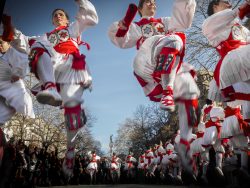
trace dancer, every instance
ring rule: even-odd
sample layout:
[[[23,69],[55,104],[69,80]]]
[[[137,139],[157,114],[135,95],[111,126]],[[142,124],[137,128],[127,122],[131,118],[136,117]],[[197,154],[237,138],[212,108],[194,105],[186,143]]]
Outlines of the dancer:
[[[221,121],[223,121],[225,117],[224,111],[225,110],[221,107],[212,106],[211,111],[210,109],[209,115],[210,119],[206,122],[205,123],[205,129],[203,138],[202,143],[203,148],[205,148],[205,153],[203,153],[203,163],[207,165],[209,162],[209,150],[212,146],[213,147],[216,153],[216,170],[221,174],[219,175],[223,176],[222,167],[222,161],[223,155],[225,152],[224,148],[221,144],[221,130],[222,126]],[[204,169],[203,170],[203,174],[204,172],[205,173]],[[202,167],[204,168],[205,166]]]
[[[33,106],[31,97],[27,91],[23,79],[28,73],[28,58],[26,54],[23,54],[11,47],[9,42],[3,41],[1,34],[0,39],[0,127],[6,122],[11,119],[11,118],[16,112],[22,114],[31,118],[35,117],[33,109]]]
[[[79,129],[83,127],[86,122],[86,118],[82,103],[83,103],[82,99],[83,91],[91,86],[92,79],[88,70],[84,55],[80,53],[79,46],[87,43],[81,42],[81,33],[89,27],[98,24],[98,17],[94,6],[89,0],[75,0],[79,7],[76,17],[76,19],[73,23],[69,24],[69,18],[66,12],[62,9],[55,9],[52,14],[52,22],[56,29],[40,37],[32,38],[26,36],[19,31],[15,29],[15,34],[14,36],[15,44],[19,44],[18,48],[30,52],[31,66],[31,70],[37,77],[40,81],[40,85],[38,87],[37,99],[40,103],[47,104],[54,106],[60,106],[61,102],[65,113],[65,122],[67,133],[67,150],[65,159],[63,165],[63,170],[68,177],[72,176],[74,164],[74,155],[75,145],[74,138]],[[57,93],[57,88],[60,94]]]
[[[5,138],[4,133],[1,129],[1,127],[17,113],[23,114],[23,115],[31,118],[35,117],[33,109],[33,106],[31,97],[27,91],[23,79],[27,75],[28,71],[28,58],[26,54],[23,54],[11,47],[9,42],[3,40],[1,31],[0,37],[0,166],[1,166],[4,148],[4,143],[6,142]]]
[[[130,153],[126,156],[125,166],[124,169],[127,170],[135,168],[134,167],[134,163],[138,161],[133,157],[133,153],[132,152],[128,152]]]
[[[181,1],[177,0],[174,1],[172,17],[164,17],[159,19],[155,19],[154,16],[156,12],[156,4],[154,0],[140,0],[139,3],[138,8],[140,16],[142,17],[140,21],[132,23],[134,17],[136,13],[137,9],[136,5],[131,4],[124,19],[112,24],[109,30],[109,36],[112,42],[117,46],[121,48],[130,48],[136,46],[138,50],[134,62],[134,74],[143,88],[145,95],[153,101],[160,102],[160,107],[165,110],[173,111],[175,108],[173,93],[174,81],[176,77],[176,74],[180,68],[184,56],[185,46],[185,35],[183,31],[191,26],[192,20],[194,15],[196,4],[194,0]]]
[[[115,154],[117,153],[113,153],[112,157],[111,158],[111,163],[110,168],[111,172],[115,171],[119,174],[118,170],[119,171],[120,171],[121,163],[122,160]]]
[[[117,153],[113,153],[111,160],[111,166],[114,165],[118,166],[119,165],[119,161],[122,160],[115,154]]]
[[[97,167],[98,169],[97,162],[98,161],[101,159],[100,156],[96,155],[96,151],[94,151],[90,152],[92,151],[88,152],[88,154],[87,154],[90,160],[90,162],[87,167],[87,170],[92,170],[90,169],[97,171],[98,170]]]
[[[247,137],[244,136],[239,128],[240,123],[236,121],[232,124],[232,120],[236,120],[240,117],[239,109],[236,109],[237,105],[242,105],[244,120],[249,123],[250,115],[250,111],[249,107],[250,101],[250,76],[249,57],[250,59],[249,50],[250,52],[249,37],[250,33],[248,29],[243,26],[238,18],[243,19],[250,11],[250,3],[248,0],[242,4],[239,9],[231,10],[232,6],[229,1],[217,1],[213,0],[209,5],[208,12],[209,17],[204,21],[202,29],[203,29],[203,33],[207,38],[212,46],[216,48],[221,57],[220,61],[217,63],[214,76],[217,85],[228,106],[226,109],[227,118],[223,126],[223,134],[225,131],[225,136],[236,136],[232,138],[238,142],[239,142],[238,147],[245,150],[247,143]],[[242,155],[242,169],[244,169],[246,165],[246,158],[247,154],[243,150]],[[241,128],[245,131],[245,135],[248,135],[249,124]],[[242,139],[238,139],[239,134]],[[230,126],[228,126],[228,122],[230,122]],[[235,114],[239,114],[236,117]]]
[[[250,47],[249,42],[249,37],[250,33],[248,29],[242,26],[238,18],[242,19],[248,14],[250,10],[250,5],[248,0],[238,9],[231,10],[232,6],[229,1],[213,0],[209,5],[208,9],[208,13],[209,17],[204,21],[202,28],[203,33],[206,37],[211,45],[216,48],[219,53],[221,58],[217,64],[215,69],[214,76],[217,86],[221,92],[225,102],[232,101],[236,101],[240,105],[246,106],[243,108],[244,114],[244,119],[250,119],[250,114],[248,109],[250,96],[250,73],[249,60],[250,56],[249,53]]]
[[[248,147],[250,132],[250,127],[247,122],[243,120],[243,117],[240,111],[241,111],[240,106],[237,106],[233,108],[229,106],[226,106],[224,110],[225,110],[225,119],[223,123],[222,124],[221,137],[222,141],[224,139],[230,139],[232,145],[235,150],[236,148],[240,150],[240,162],[241,166],[240,170],[246,174],[248,174]],[[248,177],[250,177],[249,174]]]
[[[166,17],[158,19],[153,18],[156,11],[156,5],[154,0],[140,0],[138,7],[139,13],[143,18],[138,22],[132,23],[136,10],[136,5],[130,5],[126,15],[124,19],[118,22],[113,23],[109,30],[109,36],[112,42],[117,46],[121,48],[130,48],[136,46],[138,51],[134,61],[134,72],[136,77],[143,88],[145,95],[153,101],[160,102],[160,107],[165,110],[173,111],[175,108],[174,100],[178,102],[179,125],[181,134],[180,155],[183,163],[188,172],[193,173],[191,154],[189,156],[189,142],[192,138],[192,128],[197,122],[198,102],[199,90],[194,80],[193,76],[195,72],[188,64],[182,63],[185,50],[185,35],[183,31],[191,26],[192,21],[197,3],[193,0],[182,1],[178,0],[174,1],[172,17]]]

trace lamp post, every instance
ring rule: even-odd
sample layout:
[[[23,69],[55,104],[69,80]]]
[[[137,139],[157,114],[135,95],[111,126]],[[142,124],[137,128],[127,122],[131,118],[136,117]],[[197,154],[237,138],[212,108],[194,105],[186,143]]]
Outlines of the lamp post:
[[[113,135],[110,136],[110,141],[109,145],[110,149],[110,155],[112,158],[113,149],[114,143],[113,145],[113,140],[112,139]]]

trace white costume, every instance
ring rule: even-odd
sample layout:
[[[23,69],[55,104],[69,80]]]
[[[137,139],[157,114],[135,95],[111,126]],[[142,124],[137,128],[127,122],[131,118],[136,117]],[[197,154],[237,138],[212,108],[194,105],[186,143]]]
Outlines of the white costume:
[[[93,154],[89,153],[88,156],[89,154],[90,162],[87,167],[87,170],[95,170],[96,171],[98,166],[97,165],[97,161],[100,160],[100,156],[98,156],[95,154]]]
[[[244,123],[243,118],[240,111],[241,110],[239,106],[235,108],[232,108],[228,106],[228,107],[225,108],[225,119],[223,123],[222,124],[221,138],[231,138],[234,136],[242,135],[244,132],[243,133],[244,128],[245,128],[243,124],[247,122],[245,122]]]
[[[139,165],[138,163],[138,169],[145,170],[146,165],[145,162],[145,154],[143,154],[139,157],[138,161]]]
[[[206,181],[207,180],[206,175],[207,167],[209,163],[209,154],[210,153],[206,152],[206,148],[203,147],[203,138],[205,131],[205,124],[204,122],[200,122],[198,126],[197,134],[196,132],[197,137],[191,144],[190,148],[193,154],[193,156],[195,156],[199,155],[200,157],[200,163],[202,166],[202,174],[201,178]],[[206,120],[208,117],[210,120],[210,116],[209,113],[212,107],[212,105],[205,105],[202,110],[203,111],[202,118],[203,116],[203,120]]]
[[[144,161],[146,169],[150,169],[149,168],[152,163],[154,163],[155,158],[154,155],[153,151],[150,149],[146,151],[145,154],[145,163]]]
[[[226,101],[235,100],[235,99],[242,100],[249,100],[250,89],[249,82],[247,87],[243,86],[235,86],[236,83],[249,81],[250,77],[250,67],[249,63],[250,55],[250,44],[249,46],[250,38],[250,33],[248,29],[242,26],[238,18],[239,10],[237,9],[233,10],[227,9],[216,13],[206,19],[203,24],[202,29],[203,33],[207,38],[210,44],[217,49],[221,57],[221,58],[216,67],[214,76],[218,87],[222,91],[222,95],[226,98]]]
[[[29,117],[34,118],[33,106],[31,97],[27,91],[23,79],[27,74],[29,69],[28,68],[28,59],[26,54],[22,54],[13,48],[11,46],[6,53],[0,55],[0,125],[4,124],[7,121],[17,112]],[[21,78],[18,81],[11,83],[11,76],[17,76]]]
[[[214,146],[219,138],[220,138],[221,131],[222,125],[220,122],[220,120],[223,120],[225,116],[224,111],[224,109],[220,107],[216,107],[214,105],[210,111],[210,120],[205,123],[205,128],[206,126],[205,132],[203,138],[203,146],[205,147]]]
[[[156,146],[155,148],[156,150],[155,149],[156,159],[156,164],[158,165],[158,169],[162,168],[161,167],[161,164],[163,159],[166,154],[166,151],[162,145],[162,142],[161,144]]]
[[[174,146],[170,143],[168,143],[166,147],[166,155],[163,156],[162,163],[163,172],[165,173],[168,167],[168,174],[174,177],[181,179],[181,163],[178,154],[175,150]]]
[[[111,170],[118,170],[120,167],[120,162],[118,162],[122,160],[121,159],[115,155],[116,156],[113,155],[111,159]]]
[[[61,100],[65,111],[65,122],[67,130],[68,151],[66,151],[71,153],[65,155],[67,156],[63,166],[64,172],[71,177],[73,170],[73,164],[69,164],[75,161],[68,157],[74,156],[75,143],[71,141],[77,132],[86,122],[86,117],[81,105],[83,103],[82,98],[84,89],[91,87],[92,78],[89,73],[87,65],[85,61],[85,55],[80,54],[79,45],[84,44],[81,40],[81,35],[88,27],[96,25],[98,22],[98,17],[95,8],[91,2],[87,0],[80,0],[75,2],[80,6],[76,16],[76,20],[68,26],[60,26],[51,32],[39,37],[26,37],[20,32],[16,30],[15,42],[18,42],[20,48],[26,49],[27,53],[29,50],[28,44],[31,45],[31,50],[30,54],[31,58],[31,70],[40,79],[40,85],[36,88],[38,89],[37,100],[44,104],[50,104],[56,106],[60,105]],[[57,86],[60,96],[57,92],[55,82]],[[52,96],[53,102],[51,102],[51,94]],[[39,91],[39,89],[44,89],[43,91]]]
[[[222,97],[221,93],[216,84],[216,81],[213,79],[212,79],[209,84],[208,96],[206,97],[212,101],[221,102],[223,101],[223,97]]]
[[[205,123],[201,122],[200,122],[198,126],[198,130],[196,134],[197,136],[197,138],[192,142],[190,146],[192,148],[190,148],[194,155],[195,154],[199,154],[205,151],[205,148],[202,146],[203,142],[203,138],[205,130]]]
[[[229,98],[225,98],[221,95],[221,91],[218,88],[214,79],[210,81],[209,88],[208,99],[209,99],[213,101],[220,102],[225,101],[229,101],[225,104],[227,104],[227,106],[234,108],[240,105],[242,105],[243,117],[244,121],[250,123],[250,101],[238,100],[233,100]],[[235,96],[239,97],[240,96],[244,96],[243,92],[250,91],[250,79],[249,81],[243,82],[238,82],[234,84],[233,85],[233,89],[235,93]]]
[[[137,161],[132,155],[128,155],[126,158],[126,161],[124,169],[125,170],[133,169],[135,167],[133,163],[137,162]]]
[[[208,165],[209,159],[209,150],[212,146],[213,147],[216,153],[216,169],[221,173],[219,174],[223,175],[222,168],[222,158],[225,151],[224,147],[222,146],[220,138],[221,138],[221,132],[222,124],[219,122],[223,120],[225,116],[224,111],[224,109],[220,107],[217,107],[213,106],[209,113],[210,119],[210,120],[205,123],[205,132],[203,138],[202,146],[205,148],[205,152],[203,152],[203,157],[202,155],[203,163],[203,167]],[[205,173],[204,169],[203,172],[204,173]]]

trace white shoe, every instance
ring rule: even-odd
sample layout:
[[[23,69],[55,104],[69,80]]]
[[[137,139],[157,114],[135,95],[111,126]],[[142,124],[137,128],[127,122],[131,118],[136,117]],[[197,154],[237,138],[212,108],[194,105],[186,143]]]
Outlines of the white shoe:
[[[62,99],[60,95],[57,91],[55,87],[51,87],[47,89],[39,92],[36,96],[38,102],[42,104],[47,104],[53,106],[61,106],[62,102]]]

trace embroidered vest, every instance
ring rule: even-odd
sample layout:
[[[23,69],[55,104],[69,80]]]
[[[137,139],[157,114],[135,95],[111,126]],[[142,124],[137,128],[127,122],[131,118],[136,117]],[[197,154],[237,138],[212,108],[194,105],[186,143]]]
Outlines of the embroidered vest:
[[[54,48],[58,53],[67,54],[71,54],[79,51],[75,44],[70,36],[68,29],[68,26],[63,26],[56,28],[56,29],[49,33],[47,33],[47,37],[49,41]]]
[[[155,35],[165,35],[166,33],[165,27],[161,19],[149,18],[151,19],[144,18],[139,21],[134,23],[136,24],[141,28],[142,36],[137,42],[137,49],[139,49],[142,44],[146,39]]]

